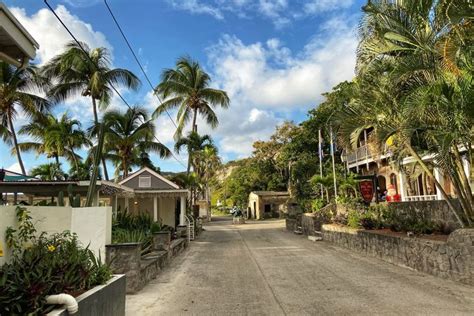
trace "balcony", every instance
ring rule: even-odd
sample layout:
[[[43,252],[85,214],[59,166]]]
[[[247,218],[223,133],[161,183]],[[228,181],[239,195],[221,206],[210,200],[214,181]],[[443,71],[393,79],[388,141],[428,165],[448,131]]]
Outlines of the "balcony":
[[[363,145],[354,150],[348,151],[345,160],[349,165],[365,163],[367,160],[371,161],[386,157],[392,155],[387,145],[381,154],[373,151],[369,145]]]

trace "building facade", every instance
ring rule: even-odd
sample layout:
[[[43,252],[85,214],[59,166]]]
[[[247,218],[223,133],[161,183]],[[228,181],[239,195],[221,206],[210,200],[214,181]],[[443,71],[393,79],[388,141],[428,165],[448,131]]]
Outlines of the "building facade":
[[[361,175],[368,176],[376,176],[378,185],[378,194],[382,194],[392,185],[395,189],[397,194],[401,197],[401,201],[413,201],[442,200],[444,199],[440,191],[436,189],[435,181],[416,164],[416,160],[412,157],[405,158],[400,162],[395,161],[389,146],[386,146],[381,150],[371,144],[368,140],[370,137],[370,130],[366,130],[359,138],[357,144],[357,148],[350,150],[345,150],[343,160],[346,164],[348,171]],[[448,177],[437,166],[430,167],[437,181],[441,184],[448,195],[455,197],[455,192]],[[468,178],[470,178],[471,167],[466,155],[462,157],[464,170]],[[435,160],[433,155],[422,156],[423,161],[429,162]],[[474,184],[471,178],[471,184]]]

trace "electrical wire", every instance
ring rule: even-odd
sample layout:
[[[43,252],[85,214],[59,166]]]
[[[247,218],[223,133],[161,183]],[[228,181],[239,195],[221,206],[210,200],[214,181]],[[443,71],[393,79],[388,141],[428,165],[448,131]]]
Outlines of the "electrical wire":
[[[60,23],[77,44],[91,62],[93,66],[97,68],[97,67],[89,55],[89,53],[85,50],[80,42],[65,24],[57,14],[48,2],[48,0],[43,0],[46,5]],[[131,110],[132,108],[129,104],[121,94],[108,79],[107,81],[109,85],[120,98],[127,107]],[[180,164],[184,167],[186,168],[188,167],[173,154],[172,150],[170,150],[171,156]],[[163,144],[156,136],[157,135],[153,135],[155,139],[158,143]],[[141,123],[145,123],[144,121]]]
[[[127,45],[139,67],[149,85],[152,90],[154,90],[153,84],[151,82],[142,64],[139,60],[130,43],[128,39],[124,33],[121,26],[120,25],[113,12],[106,0],[104,0],[104,4],[105,4],[110,14],[116,25]],[[164,109],[167,115],[175,127],[175,128],[179,128],[175,122],[168,111],[168,110]],[[160,97],[155,93],[153,93],[158,100],[161,105],[162,101]]]

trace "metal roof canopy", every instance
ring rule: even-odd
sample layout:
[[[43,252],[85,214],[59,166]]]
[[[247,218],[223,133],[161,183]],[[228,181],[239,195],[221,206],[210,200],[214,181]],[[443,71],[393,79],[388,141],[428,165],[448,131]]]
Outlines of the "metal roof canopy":
[[[89,181],[5,181],[0,183],[0,193],[23,193],[29,195],[44,197],[42,196],[55,196],[62,190],[66,195],[69,184],[73,186],[73,194],[79,194],[84,197],[87,193],[89,185]],[[108,181],[97,181],[97,189],[102,193],[106,195],[112,195],[116,193],[131,191],[130,189]]]
[[[34,39],[1,1],[0,4],[0,59],[10,64],[21,67],[27,64],[30,59],[34,59],[36,55],[36,51],[39,47],[39,45]]]

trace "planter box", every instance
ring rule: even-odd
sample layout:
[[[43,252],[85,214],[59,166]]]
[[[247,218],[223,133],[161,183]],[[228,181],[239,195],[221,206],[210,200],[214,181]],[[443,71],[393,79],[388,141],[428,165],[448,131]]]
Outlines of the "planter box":
[[[126,289],[126,279],[125,275],[114,275],[106,284],[97,286],[75,298],[78,303],[79,309],[75,316],[93,316],[106,315],[123,316],[125,315]],[[68,316],[69,314],[65,308],[57,308],[46,315],[51,316]]]

